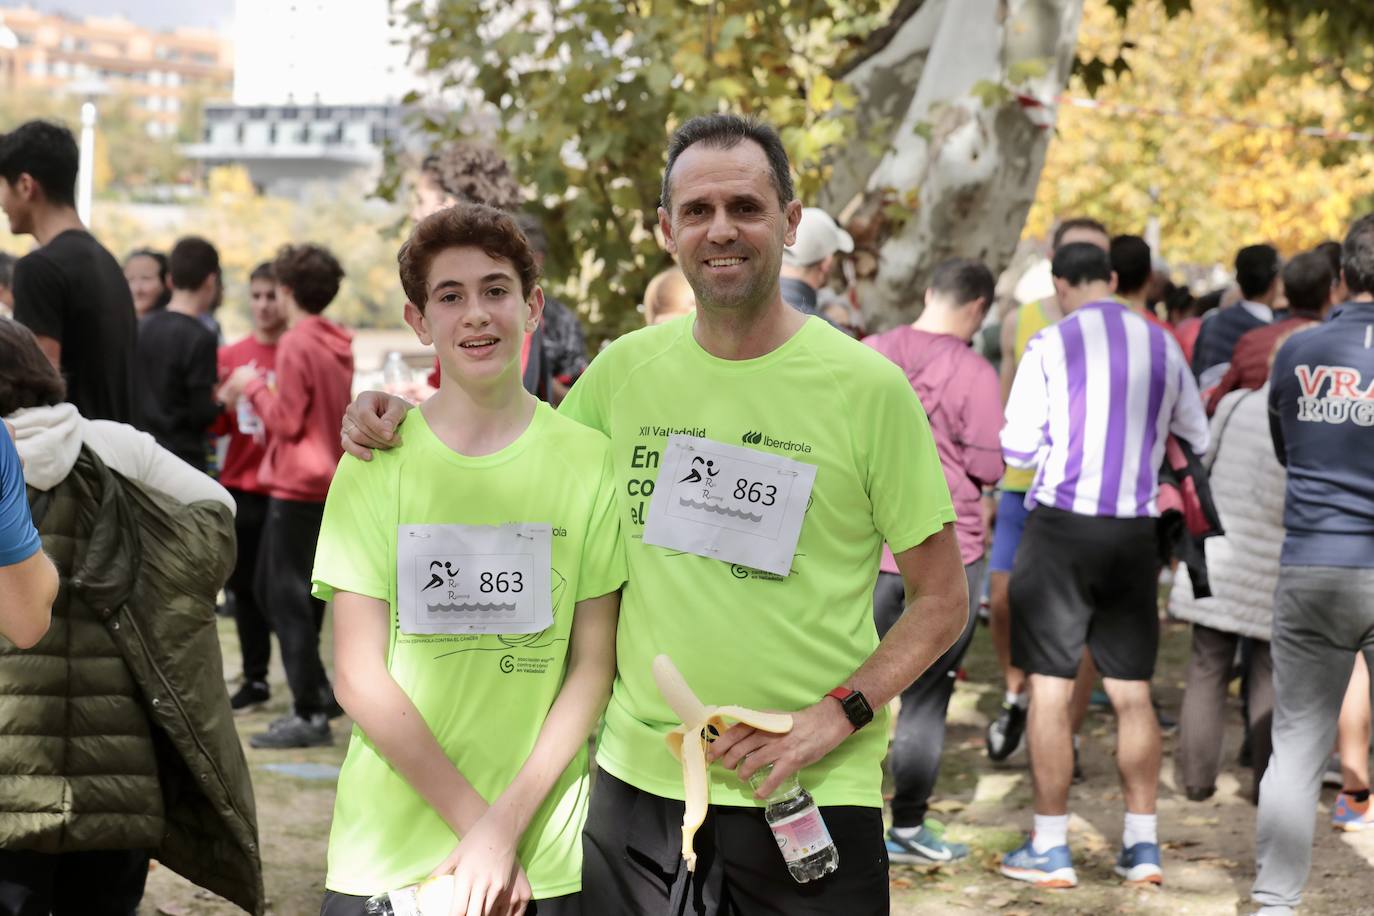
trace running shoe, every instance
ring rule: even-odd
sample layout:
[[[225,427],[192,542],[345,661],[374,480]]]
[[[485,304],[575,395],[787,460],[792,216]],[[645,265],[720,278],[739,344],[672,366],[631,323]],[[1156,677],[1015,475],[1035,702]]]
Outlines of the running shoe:
[[[989,759],[996,762],[1006,761],[1017,749],[1023,740],[1028,710],[1016,704],[1004,701],[997,718],[988,725],[986,733],[986,749]]]
[[[1028,837],[1022,846],[1004,857],[1000,870],[1003,876],[1029,883],[1038,888],[1075,888],[1078,882],[1072,863],[1071,853],[1067,845],[1056,846],[1041,854],[1035,851],[1032,838]]]
[[[1374,825],[1374,806],[1369,798],[1362,802],[1358,802],[1349,793],[1341,792],[1332,808],[1331,820],[1333,829],[1350,832],[1361,831]]]
[[[327,717],[322,713],[305,718],[293,715],[288,718],[274,722],[267,731],[253,735],[250,740],[251,747],[262,749],[284,749],[328,746],[333,743],[332,735]]]
[[[1132,884],[1152,884],[1159,885],[1163,883],[1163,878],[1159,846],[1155,843],[1141,842],[1121,851],[1115,867],[1116,874]]]
[[[944,825],[932,819],[927,819],[913,836],[903,837],[895,830],[890,830],[887,835],[886,846],[891,862],[901,864],[927,865],[948,863],[967,857],[970,848],[964,844],[946,842],[943,837],[945,830]]]
[[[251,709],[262,705],[270,700],[270,690],[266,681],[246,680],[230,699],[231,709],[236,713],[245,712]]]

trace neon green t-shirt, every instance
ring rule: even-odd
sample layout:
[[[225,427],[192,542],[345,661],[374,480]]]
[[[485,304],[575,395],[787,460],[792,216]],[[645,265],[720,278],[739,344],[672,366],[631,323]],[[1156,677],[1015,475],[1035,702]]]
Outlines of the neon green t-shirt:
[[[439,743],[474,788],[490,803],[505,789],[522,766],[563,683],[575,602],[617,591],[626,580],[606,437],[559,415],[541,401],[527,430],[503,451],[477,458],[461,456],[437,439],[417,407],[403,421],[403,445],[362,462],[344,455],[327,496],[313,575],[316,595],[327,600],[341,590],[388,601],[392,621],[386,662],[391,675],[413,701]],[[501,525],[512,522],[550,523],[553,626],[537,634],[487,635],[407,635],[397,625],[397,524]],[[423,880],[458,844],[454,833],[355,725],[339,779],[329,843],[326,888],[349,895],[370,895]],[[588,760],[583,749],[558,780],[523,837],[518,853],[537,899],[578,892],[581,881],[581,837],[588,795]]]
[[[757,359],[730,362],[710,355],[694,341],[691,316],[623,336],[597,357],[563,403],[560,412],[610,435],[629,573],[618,629],[618,671],[597,752],[598,766],[646,792],[680,800],[684,794],[681,768],[664,743],[664,734],[679,723],[656,689],[650,665],[657,653],[669,653],[702,702],[791,712],[810,706],[852,674],[878,646],[871,599],[884,539],[897,553],[918,545],[956,517],[925,412],[899,367],[815,317],[779,349]],[[667,436],[676,432],[771,452],[818,467],[791,572],[785,577],[642,543],[642,533]],[[887,749],[887,712],[880,709],[874,721],[801,776],[821,805],[881,806],[881,764]],[[719,805],[758,805],[733,773],[711,767],[711,801]]]

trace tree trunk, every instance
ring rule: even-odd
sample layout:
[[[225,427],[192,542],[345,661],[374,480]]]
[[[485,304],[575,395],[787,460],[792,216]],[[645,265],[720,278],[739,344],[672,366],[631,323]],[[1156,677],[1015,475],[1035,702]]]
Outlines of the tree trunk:
[[[1073,62],[1083,0],[924,0],[883,47],[844,77],[858,97],[856,139],[835,155],[832,178],[819,202],[849,225],[859,249],[860,298],[870,331],[910,320],[918,312],[928,274],[934,265],[952,256],[978,257],[999,273],[1012,256],[1034,195],[1052,130],[1056,100],[1065,87]]]

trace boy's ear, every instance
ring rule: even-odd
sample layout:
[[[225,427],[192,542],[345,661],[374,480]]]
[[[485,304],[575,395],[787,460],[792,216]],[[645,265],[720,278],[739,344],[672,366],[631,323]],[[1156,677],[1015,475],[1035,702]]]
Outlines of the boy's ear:
[[[416,334],[421,343],[425,345],[432,345],[433,341],[427,326],[427,322],[424,313],[415,305],[407,300],[404,307],[404,319]]]
[[[542,287],[536,286],[527,300],[527,305],[530,313],[525,325],[525,333],[533,333],[542,319],[545,301]]]

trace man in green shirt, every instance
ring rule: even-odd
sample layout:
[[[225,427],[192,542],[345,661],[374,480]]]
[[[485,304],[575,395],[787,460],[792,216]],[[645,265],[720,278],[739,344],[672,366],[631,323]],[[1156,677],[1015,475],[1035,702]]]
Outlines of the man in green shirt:
[[[800,216],[785,152],[773,129],[732,115],[712,115],[684,123],[670,141],[659,215],[663,235],[696,294],[698,312],[621,337],[593,361],[559,411],[610,436],[629,572],[617,637],[617,675],[597,751],[598,775],[584,839],[583,906],[596,914],[692,913],[887,914],[887,860],[882,825],[881,764],[887,748],[887,704],[955,641],[967,619],[967,588],[953,530],[954,512],[924,410],[900,369],[820,320],[789,309],[778,290],[782,249],[793,241]],[[711,747],[710,809],[696,840],[697,869],[688,873],[681,859],[682,771],[663,741],[678,722],[654,684],[650,663],[659,652],[669,654],[702,702],[791,712],[795,727],[785,736],[734,726]],[[839,852],[839,870],[806,886],[793,881],[761,812],[762,801],[786,778],[797,773],[816,800]],[[360,456],[387,442],[404,405],[363,394],[344,420],[345,446]],[[871,594],[885,540],[905,581],[908,610],[879,644],[871,613]],[[774,769],[755,794],[745,780],[766,764]]]

